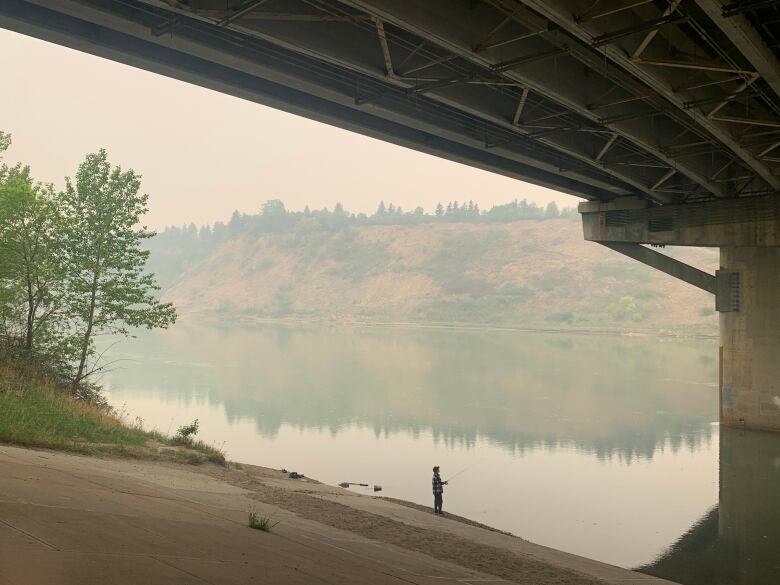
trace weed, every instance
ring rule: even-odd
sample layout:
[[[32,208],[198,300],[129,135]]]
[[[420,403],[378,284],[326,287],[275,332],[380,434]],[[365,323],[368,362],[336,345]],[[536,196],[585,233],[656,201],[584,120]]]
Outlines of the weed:
[[[248,518],[248,526],[253,529],[262,530],[260,531],[270,532],[272,528],[276,526],[279,522],[271,523],[271,518],[267,516],[260,516],[256,510],[250,510]]]

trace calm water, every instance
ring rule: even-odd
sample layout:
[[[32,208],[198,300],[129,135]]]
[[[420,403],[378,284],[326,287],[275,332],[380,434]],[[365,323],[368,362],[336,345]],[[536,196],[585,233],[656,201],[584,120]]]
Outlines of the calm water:
[[[383,485],[383,495],[430,504],[430,468],[439,463],[445,478],[460,472],[445,492],[445,509],[517,534],[533,541],[622,566],[637,568],[688,584],[780,584],[780,435],[721,431],[717,425],[717,342],[599,336],[423,329],[266,326],[248,329],[199,328],[183,324],[163,333],[147,334],[114,348],[113,356],[123,359],[104,380],[115,407],[166,433],[198,417],[202,426],[199,437],[224,447],[230,459],[298,471],[331,484],[347,481]]]

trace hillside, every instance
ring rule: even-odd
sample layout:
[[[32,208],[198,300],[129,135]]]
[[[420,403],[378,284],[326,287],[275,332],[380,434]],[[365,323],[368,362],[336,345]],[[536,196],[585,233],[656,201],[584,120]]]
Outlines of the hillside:
[[[662,330],[714,334],[718,326],[713,297],[593,243],[583,242],[579,220],[568,218],[522,220],[505,223],[422,223],[415,225],[350,225],[328,230],[307,225],[283,232],[253,233],[249,230],[218,240],[184,246],[159,235],[154,244],[152,267],[166,287],[162,299],[173,302],[183,315],[247,320],[273,318],[354,321],[468,323],[526,327],[643,330]],[[668,249],[664,251],[712,273],[718,264],[717,249]]]

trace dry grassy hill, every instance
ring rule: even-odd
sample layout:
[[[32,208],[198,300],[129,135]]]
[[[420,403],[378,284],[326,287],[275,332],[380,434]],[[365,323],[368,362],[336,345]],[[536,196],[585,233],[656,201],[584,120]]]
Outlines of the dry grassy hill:
[[[583,241],[579,222],[567,218],[541,221],[527,220],[504,224],[441,223],[410,226],[360,226],[337,231],[308,230],[225,239],[202,254],[197,261],[164,278],[169,283],[163,299],[174,302],[183,314],[197,313],[233,319],[278,318],[410,322],[443,322],[555,328],[567,327],[668,330],[693,333],[715,333],[717,325],[713,297],[593,243]],[[710,272],[717,267],[717,249],[665,249],[664,251]],[[165,249],[154,254],[176,253]]]

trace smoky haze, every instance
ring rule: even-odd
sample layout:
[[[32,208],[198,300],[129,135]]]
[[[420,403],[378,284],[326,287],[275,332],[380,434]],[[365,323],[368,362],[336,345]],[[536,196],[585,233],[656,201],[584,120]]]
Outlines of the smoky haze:
[[[73,174],[86,153],[105,146],[112,161],[142,173],[144,191],[150,194],[149,225],[158,228],[192,222],[199,224],[227,219],[233,210],[255,213],[266,199],[279,198],[291,209],[331,207],[339,202],[352,212],[373,212],[381,199],[410,210],[419,205],[432,212],[437,202],[475,200],[483,209],[518,198],[544,205],[551,200],[564,207],[577,204],[574,197],[383,142],[192,85],[0,29],[0,66],[3,72],[3,90],[0,94],[0,129],[13,134],[13,143],[4,160],[30,164],[35,178],[62,188],[64,176]]]

